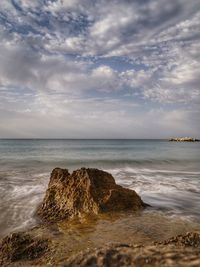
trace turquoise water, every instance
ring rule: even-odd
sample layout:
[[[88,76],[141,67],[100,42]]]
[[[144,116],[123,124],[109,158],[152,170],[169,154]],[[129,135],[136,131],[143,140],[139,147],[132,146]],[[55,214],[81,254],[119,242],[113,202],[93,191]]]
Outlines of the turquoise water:
[[[112,173],[118,183],[126,187],[134,189],[142,196],[143,200],[152,205],[153,209],[160,211],[171,217],[180,216],[186,220],[200,221],[200,143],[182,143],[170,142],[163,140],[0,140],[0,237],[11,231],[22,229],[32,226],[37,222],[34,213],[37,206],[41,201],[43,197],[48,184],[49,176],[53,168],[58,167],[68,168],[71,172],[74,169],[82,167],[93,167],[103,169]]]

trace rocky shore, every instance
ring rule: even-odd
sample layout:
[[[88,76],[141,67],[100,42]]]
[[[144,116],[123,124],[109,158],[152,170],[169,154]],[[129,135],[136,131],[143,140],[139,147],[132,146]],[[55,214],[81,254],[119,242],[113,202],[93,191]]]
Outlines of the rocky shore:
[[[73,229],[73,220],[84,220],[87,216],[90,218],[94,216],[97,221],[104,214],[114,214],[120,218],[122,210],[126,214],[130,213],[134,216],[143,211],[148,205],[142,201],[135,191],[124,188],[116,184],[112,175],[106,172],[96,169],[89,169],[83,168],[75,171],[71,174],[65,169],[56,168],[52,172],[48,188],[43,201],[38,208],[37,213],[41,221],[38,226],[25,232],[15,233],[9,235],[1,240],[0,245],[0,266],[62,266],[71,267],[80,266],[85,267],[94,266],[105,267],[109,266],[113,267],[126,266],[148,267],[167,266],[172,267],[179,266],[184,267],[188,266],[195,267],[200,266],[200,232],[191,232],[166,239],[159,238],[159,242],[152,242],[143,243],[134,241],[130,243],[116,243],[111,237],[110,244],[103,239],[100,246],[88,247],[83,235],[80,230],[78,236],[81,242],[72,234],[77,228]],[[64,236],[62,232],[62,223],[67,228],[67,232]],[[86,228],[87,232],[89,231],[91,239],[93,234],[90,228]],[[108,224],[104,222],[104,227],[108,227]],[[82,246],[76,247],[80,242]],[[84,223],[79,225],[84,228]],[[123,236],[120,239],[124,241]]]
[[[91,266],[106,267],[110,266],[117,267],[126,267],[130,266],[135,267],[189,267],[195,267],[200,266],[200,233],[187,233],[186,235],[182,235],[165,241],[158,244],[151,245],[147,246],[143,246],[137,245],[132,246],[125,244],[113,245],[91,251],[84,252],[70,259],[64,266],[67,267],[74,267],[78,266],[83,267],[93,267]]]
[[[169,141],[180,142],[199,142],[200,140],[196,138],[190,137],[180,137],[178,138],[173,138],[169,139]]]
[[[86,267],[137,267],[189,267],[200,267],[200,232],[191,232],[174,237],[159,243],[153,243],[148,245],[136,244],[126,244],[122,243],[114,244],[105,244],[103,247],[90,249],[85,249],[81,252],[69,257],[67,253],[58,256],[59,247],[55,247],[51,239],[48,240],[29,233],[18,233],[9,235],[2,240],[0,246],[0,266],[7,266],[16,267],[21,266],[25,267],[36,266],[40,267],[45,266]]]

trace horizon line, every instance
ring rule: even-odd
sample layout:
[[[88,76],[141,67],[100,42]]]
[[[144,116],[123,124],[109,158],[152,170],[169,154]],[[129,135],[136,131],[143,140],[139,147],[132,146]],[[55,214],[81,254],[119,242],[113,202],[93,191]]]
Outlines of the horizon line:
[[[171,137],[167,138],[0,138],[0,140],[167,140],[171,138]]]

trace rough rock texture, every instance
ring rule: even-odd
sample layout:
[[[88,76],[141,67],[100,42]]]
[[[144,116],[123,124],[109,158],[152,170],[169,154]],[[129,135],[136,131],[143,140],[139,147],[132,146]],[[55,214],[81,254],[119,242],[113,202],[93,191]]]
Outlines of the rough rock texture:
[[[97,169],[90,169],[82,168],[75,171],[71,174],[65,169],[55,168],[52,172],[47,192],[42,204],[38,209],[37,214],[47,221],[53,221],[60,220],[74,216],[91,213],[96,214],[107,211],[116,211],[132,209],[132,210],[136,211],[146,206],[146,205],[137,194],[134,190],[126,189],[116,184],[114,179],[111,174]]]
[[[2,266],[6,263],[10,263],[21,260],[33,260],[41,256],[47,251],[48,247],[48,242],[47,240],[43,240],[36,238],[34,238],[27,234],[23,233],[13,233],[3,239],[2,240],[0,246],[0,266]]]
[[[196,248],[194,247],[199,247],[200,249],[200,232],[189,232],[184,235],[179,235],[166,240],[162,242],[156,243],[155,244],[171,245],[178,246],[186,246],[184,247],[190,246]]]
[[[77,254],[69,258],[68,254],[66,249],[66,257],[63,253],[59,254],[59,247],[54,245],[51,241],[36,235],[32,235],[25,233],[17,233],[9,235],[1,241],[0,250],[0,266],[7,267],[27,267],[36,266],[40,267],[47,266],[84,267],[162,267],[200,267],[200,232],[193,232],[174,237],[162,242],[144,246],[140,245],[117,244],[106,245],[101,248],[87,250]]]
[[[120,245],[113,245],[91,251],[88,251],[75,256],[68,260],[64,266],[67,267],[73,267],[77,266],[82,267],[127,267],[129,266],[136,267],[200,267],[200,247],[199,243],[200,237],[200,233],[189,233],[184,236],[179,236],[171,239],[163,243],[157,245],[147,246],[131,246],[122,244]]]

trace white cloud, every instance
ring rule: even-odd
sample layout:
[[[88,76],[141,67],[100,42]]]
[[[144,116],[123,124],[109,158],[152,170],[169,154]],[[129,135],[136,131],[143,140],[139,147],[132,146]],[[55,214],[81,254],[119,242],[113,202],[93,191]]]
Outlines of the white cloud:
[[[62,102],[61,98],[56,98],[43,95],[39,95],[36,104],[34,112],[7,112],[1,111],[2,115],[0,119],[1,131],[0,137],[25,137],[34,138],[38,137],[61,138],[82,138],[84,137],[91,138],[167,138],[173,135],[194,135],[198,136],[199,128],[199,112],[194,110],[173,109],[170,111],[166,111],[162,108],[151,109],[147,112],[139,112],[137,104],[135,106],[129,101],[114,100],[96,99],[76,99]]]
[[[199,43],[200,11],[199,1],[173,0],[167,2],[163,0],[143,1],[136,1],[103,0],[97,1],[81,0],[36,1],[24,0],[11,2],[2,0],[0,7],[0,53],[0,94],[1,122],[2,136],[16,128],[15,136],[25,135],[32,136],[47,134],[50,130],[49,126],[45,126],[45,122],[53,121],[54,128],[59,129],[57,135],[68,132],[68,138],[80,130],[80,134],[90,137],[90,131],[96,138],[101,132],[104,137],[120,136],[126,130],[128,137],[135,137],[151,128],[150,121],[160,133],[173,131],[178,133],[178,127],[182,130],[189,124],[192,132],[197,133],[197,114],[199,110],[200,96],[200,47]],[[29,132],[22,124],[28,121]],[[196,111],[186,110],[188,105]],[[67,121],[67,125],[63,126],[63,121]],[[7,119],[10,125],[5,125]],[[105,126],[104,132],[101,125]],[[126,96],[130,96],[129,102]]]

